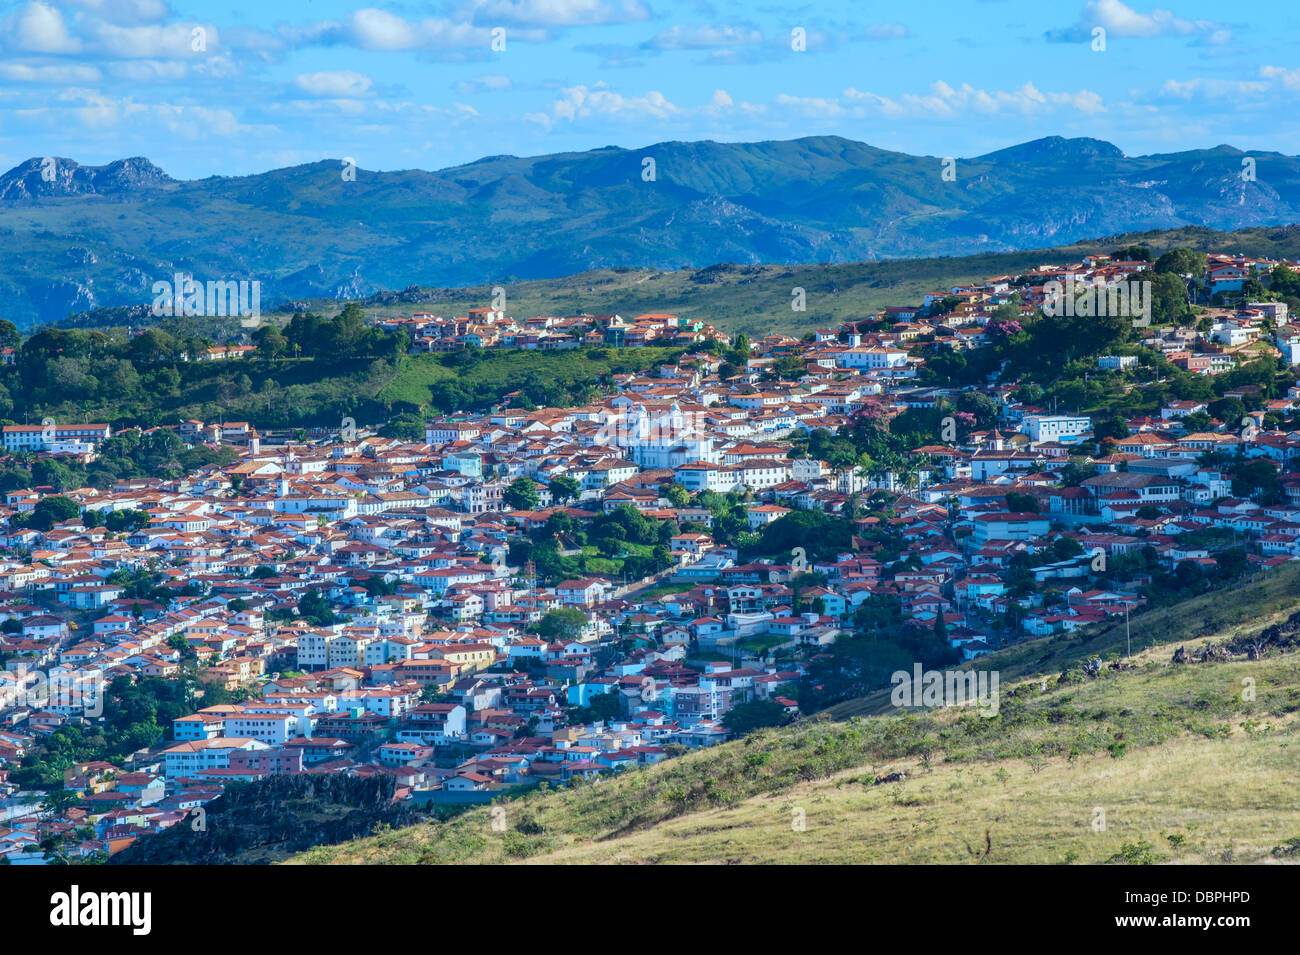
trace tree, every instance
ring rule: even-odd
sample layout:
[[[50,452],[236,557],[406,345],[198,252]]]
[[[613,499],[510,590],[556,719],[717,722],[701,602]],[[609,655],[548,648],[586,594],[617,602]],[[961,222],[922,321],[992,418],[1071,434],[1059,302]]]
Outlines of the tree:
[[[1232,428],[1237,428],[1242,419],[1246,415],[1247,409],[1244,403],[1238,398],[1233,397],[1229,398],[1222,398],[1210,403],[1208,407],[1209,413]]]
[[[599,721],[608,721],[617,718],[622,715],[622,707],[621,694],[614,692],[605,692],[593,696],[586,707],[575,707],[568,711],[568,721],[570,725]]]
[[[1232,477],[1232,494],[1238,497],[1257,497],[1261,503],[1270,503],[1277,496],[1279,485],[1279,475],[1276,465],[1268,459],[1257,458],[1243,462],[1236,467]]]
[[[846,519],[817,510],[796,510],[762,526],[756,547],[746,549],[765,554],[790,553],[795,546],[803,546],[809,561],[831,559],[839,553],[851,550],[853,527]]]
[[[1059,561],[1069,559],[1083,553],[1084,548],[1077,539],[1062,536],[1057,538],[1053,543],[1051,548],[1053,559]]]
[[[1178,324],[1189,312],[1189,302],[1187,288],[1183,280],[1177,275],[1166,272],[1157,274],[1151,284],[1150,295],[1153,322],[1161,325]]]
[[[1198,588],[1203,581],[1204,575],[1200,565],[1190,560],[1184,560],[1177,565],[1174,575],[1180,587],[1184,589],[1193,588]]]
[[[62,496],[49,496],[38,502],[23,523],[27,526],[42,530],[48,530],[56,524],[71,520],[77,517],[80,512],[80,507],[69,498]]]
[[[540,500],[537,483],[526,477],[519,477],[509,485],[503,495],[503,500],[512,510],[534,510],[539,506]]]
[[[974,428],[986,430],[995,427],[1001,413],[1001,408],[997,401],[982,393],[973,391],[963,393],[957,397],[956,406],[958,411],[972,415],[974,419]]]
[[[309,591],[302,599],[297,607],[299,615],[317,627],[326,627],[336,623],[336,618],[328,601],[319,591]]]
[[[276,326],[268,324],[260,327],[253,333],[253,339],[256,344],[259,356],[269,359],[276,359],[286,352],[290,344],[288,339]]]
[[[1040,509],[1039,501],[1034,495],[1020,492],[1011,492],[1004,496],[1009,511],[1021,513],[1038,513]]]
[[[1151,262],[1151,254],[1150,250],[1147,246],[1139,245],[1132,245],[1116,251],[1114,257],[1120,259],[1130,261],[1138,261]]]
[[[735,706],[724,715],[722,723],[733,735],[742,736],[763,728],[783,725],[791,721],[791,717],[782,705],[769,700],[756,700]]]
[[[549,487],[554,501],[559,504],[579,499],[581,492],[581,486],[575,479],[567,475],[559,475],[550,482]]]
[[[1245,550],[1240,547],[1233,547],[1223,550],[1215,555],[1217,570],[1221,578],[1230,580],[1240,576],[1245,573],[1248,568],[1248,558]]]
[[[11,348],[18,349],[21,341],[21,337],[17,327],[14,323],[6,320],[0,320],[0,348]]]
[[[673,507],[678,508],[682,508],[688,506],[690,502],[690,493],[684,485],[676,482],[672,482],[667,487],[664,495]]]
[[[56,459],[43,458],[36,461],[32,469],[33,480],[37,486],[50,486],[56,491],[62,491],[71,489],[78,485],[76,479],[69,467]]]
[[[1180,275],[1198,277],[1204,273],[1207,260],[1204,253],[1185,248],[1178,248],[1167,251],[1156,260],[1154,267],[1156,273],[1169,273]]]
[[[531,629],[541,638],[548,640],[570,640],[579,638],[588,623],[588,618],[581,610],[566,608],[548,611]]]
[[[1128,437],[1130,433],[1126,420],[1122,414],[1115,413],[1097,422],[1094,426],[1094,436],[1099,442],[1111,438],[1118,440]]]

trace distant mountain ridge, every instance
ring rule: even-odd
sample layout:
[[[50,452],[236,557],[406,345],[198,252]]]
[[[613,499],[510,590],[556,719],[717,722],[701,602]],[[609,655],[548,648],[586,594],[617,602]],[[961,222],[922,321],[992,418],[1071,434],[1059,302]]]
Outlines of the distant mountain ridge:
[[[83,166],[70,159],[58,157],[31,158],[0,176],[0,201],[11,202],[49,198],[93,195],[127,197],[174,181],[145,157],[134,157],[115,161],[103,166]]]
[[[614,267],[696,268],[720,262],[790,264],[954,255],[1039,248],[1123,232],[1196,225],[1225,230],[1300,222],[1300,159],[1273,152],[1245,153],[1231,146],[1130,158],[1108,141],[1046,137],[955,163],[955,181],[943,180],[941,158],[892,152],[837,136],[751,143],[665,142],[637,150],[614,147],[532,157],[498,155],[439,171],[372,172],[325,161],[240,177],[177,181],[142,156],[91,168],[63,158],[29,160],[0,176],[0,285],[9,318],[25,326],[95,307],[148,304],[153,283],[182,271],[201,279],[260,279],[263,304],[311,297],[357,297],[388,288],[493,284]]]

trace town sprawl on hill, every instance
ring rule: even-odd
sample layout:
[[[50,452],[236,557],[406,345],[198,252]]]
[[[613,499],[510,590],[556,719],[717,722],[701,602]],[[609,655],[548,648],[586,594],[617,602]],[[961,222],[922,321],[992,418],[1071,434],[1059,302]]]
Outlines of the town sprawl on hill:
[[[973,861],[1281,861],[1297,856],[1293,791],[1300,540],[1300,263],[1285,257],[1134,243],[946,285],[796,335],[733,333],[673,311],[524,314],[503,286],[461,312],[378,301],[265,316],[245,328],[185,313],[199,283],[178,277],[170,314],[147,326],[0,328],[3,526],[0,530],[0,857],[12,863],[134,861],[479,861],[776,861],[890,861],[898,821],[915,831],[914,861],[966,861],[934,834],[960,825]],[[1166,786],[1200,766],[1202,818],[1138,811],[1104,783],[1084,788],[1034,834],[1008,837],[996,820],[1078,777],[1139,764],[1124,786]],[[1221,784],[1233,759],[1259,768],[1255,817],[1237,816]],[[863,812],[861,855],[825,820]],[[993,787],[947,814],[926,811],[963,786]],[[795,282],[786,295],[795,320],[817,297]]]

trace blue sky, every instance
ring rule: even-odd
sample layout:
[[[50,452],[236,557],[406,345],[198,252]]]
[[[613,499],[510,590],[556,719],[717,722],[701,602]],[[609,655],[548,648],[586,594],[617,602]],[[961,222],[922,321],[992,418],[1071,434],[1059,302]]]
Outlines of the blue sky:
[[[527,155],[616,144],[633,148],[668,139],[742,141],[832,133],[905,152],[968,157],[1044,135],[1097,136],[1134,155],[1230,143],[1244,149],[1300,153],[1300,20],[1292,3],[1111,0],[935,0],[733,4],[703,0],[454,0],[367,5],[367,0],[41,0],[0,5],[0,166],[8,168],[29,157],[56,155],[91,164],[144,154],[178,178],[244,174],[324,158],[352,157],[362,169],[438,168],[500,153]]]

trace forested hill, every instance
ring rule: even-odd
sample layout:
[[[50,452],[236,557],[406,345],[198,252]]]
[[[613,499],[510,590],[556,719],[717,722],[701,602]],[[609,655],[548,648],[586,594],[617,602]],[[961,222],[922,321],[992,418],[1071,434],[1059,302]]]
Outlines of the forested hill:
[[[154,283],[186,271],[201,280],[260,280],[263,303],[318,296],[348,298],[415,285],[459,286],[552,277],[598,268],[695,269],[721,262],[778,264],[842,262],[1038,248],[1123,232],[1194,225],[1226,229],[1300,222],[1300,159],[1223,147],[1133,158],[1099,140],[1045,138],[946,166],[940,157],[907,155],[835,136],[753,143],[667,142],[632,150],[614,147],[535,157],[495,156],[449,170],[374,172],[325,161],[242,177],[176,181],[142,157],[90,168],[63,157],[33,158],[0,176],[0,279],[10,318],[24,326],[96,307],[149,304]]]

